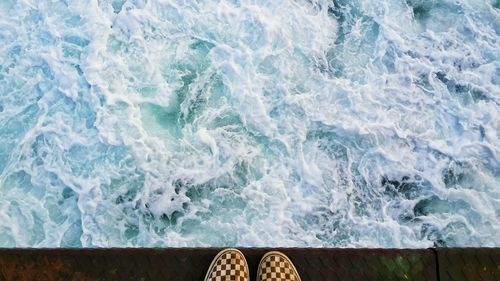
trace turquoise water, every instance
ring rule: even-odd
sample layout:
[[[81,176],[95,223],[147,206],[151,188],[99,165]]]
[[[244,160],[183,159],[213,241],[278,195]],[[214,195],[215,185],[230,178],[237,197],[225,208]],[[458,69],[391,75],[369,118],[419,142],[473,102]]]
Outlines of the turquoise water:
[[[307,0],[221,0],[205,1],[183,0],[0,0],[0,247],[285,246],[324,247],[401,247],[500,246],[500,2],[496,0],[337,0],[333,1]]]

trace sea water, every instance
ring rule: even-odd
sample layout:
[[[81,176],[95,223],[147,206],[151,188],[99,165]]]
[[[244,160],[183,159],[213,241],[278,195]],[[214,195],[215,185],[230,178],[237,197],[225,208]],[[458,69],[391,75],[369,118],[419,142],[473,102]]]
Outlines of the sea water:
[[[0,0],[0,247],[116,247],[259,246],[340,247],[401,247],[500,246],[500,29],[500,2],[496,0],[206,0]]]

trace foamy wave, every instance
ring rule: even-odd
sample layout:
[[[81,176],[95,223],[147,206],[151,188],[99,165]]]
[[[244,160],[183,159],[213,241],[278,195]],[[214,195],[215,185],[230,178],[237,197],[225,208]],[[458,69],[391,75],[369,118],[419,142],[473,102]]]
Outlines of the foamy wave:
[[[500,212],[500,9],[496,1],[448,0],[424,1],[308,0],[258,1],[228,0],[215,1],[137,0],[63,1],[6,1],[0,2],[0,238],[0,247],[223,246],[392,247],[464,246],[500,246]]]

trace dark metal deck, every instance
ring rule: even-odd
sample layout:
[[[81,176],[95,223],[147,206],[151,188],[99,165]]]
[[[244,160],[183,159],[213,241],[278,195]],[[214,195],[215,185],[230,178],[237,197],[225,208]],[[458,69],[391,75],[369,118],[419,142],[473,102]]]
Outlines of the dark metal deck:
[[[152,280],[173,281],[202,281],[212,259],[220,249],[208,249],[66,249],[43,249],[39,250],[29,249],[0,249],[0,281],[22,281],[26,280],[51,281],[131,280],[144,281]],[[468,280],[500,281],[500,249],[431,249],[409,250],[369,249],[277,249],[289,255],[304,281],[365,280],[423,280],[427,281]],[[242,249],[249,263],[251,277],[253,281],[260,257],[270,249]]]

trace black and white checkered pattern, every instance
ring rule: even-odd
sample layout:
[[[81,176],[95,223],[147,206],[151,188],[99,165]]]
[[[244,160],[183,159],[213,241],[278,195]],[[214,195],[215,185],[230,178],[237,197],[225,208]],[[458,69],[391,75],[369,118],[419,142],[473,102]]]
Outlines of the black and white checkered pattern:
[[[264,257],[261,262],[258,271],[258,281],[300,281],[300,278],[293,265],[285,255],[281,253],[275,252]]]
[[[229,249],[222,252],[216,259],[217,259],[213,264],[209,272],[207,281],[249,281],[248,266],[244,257],[240,252]]]

